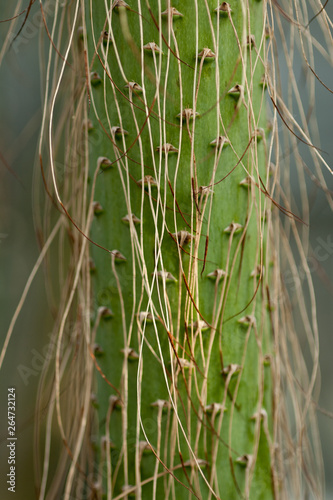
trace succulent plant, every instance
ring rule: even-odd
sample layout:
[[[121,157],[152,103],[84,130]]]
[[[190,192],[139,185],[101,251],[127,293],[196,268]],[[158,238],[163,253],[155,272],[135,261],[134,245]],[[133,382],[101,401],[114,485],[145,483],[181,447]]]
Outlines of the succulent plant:
[[[51,423],[55,414],[64,447],[59,453],[53,484],[48,486],[49,461],[45,458],[39,486],[40,498],[52,498],[61,491],[63,498],[150,499],[234,499],[304,498],[308,491],[320,499],[321,486],[308,465],[321,458],[315,440],[302,441],[307,417],[316,428],[311,399],[315,384],[317,364],[317,325],[304,314],[304,322],[315,363],[309,382],[291,318],[289,298],[284,292],[280,274],[280,247],[285,246],[288,261],[293,262],[288,246],[291,233],[298,244],[303,219],[292,212],[288,191],[281,191],[278,119],[286,126],[291,147],[298,140],[308,145],[318,164],[323,158],[312,142],[305,121],[292,119],[292,106],[283,103],[276,73],[274,23],[288,22],[293,35],[300,26],[301,52],[310,70],[312,60],[303,44],[306,8],[295,6],[295,20],[285,5],[257,0],[218,2],[206,0],[116,2],[83,2],[55,7],[50,44],[39,157],[45,186],[45,221],[37,219],[41,234],[49,235],[46,245],[60,244],[60,295],[55,324],[55,358],[46,365],[41,393],[51,372],[54,382],[49,412],[44,457],[48,457],[51,447]],[[299,293],[299,308],[304,311],[304,301]],[[47,230],[52,220],[53,232]]]

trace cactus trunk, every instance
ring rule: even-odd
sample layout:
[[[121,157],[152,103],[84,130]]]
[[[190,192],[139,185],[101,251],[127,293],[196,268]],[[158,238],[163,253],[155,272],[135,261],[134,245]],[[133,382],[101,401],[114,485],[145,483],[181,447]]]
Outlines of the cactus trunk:
[[[277,488],[271,444],[272,436],[271,332],[266,291],[269,269],[267,250],[267,227],[269,200],[263,196],[261,181],[266,185],[268,170],[265,158],[265,104],[263,83],[265,43],[263,2],[251,1],[247,4],[185,1],[172,3],[140,2],[130,5],[117,1],[108,12],[103,3],[87,4],[83,46],[90,64],[90,110],[88,131],[90,178],[97,172],[93,195],[95,212],[89,237],[103,247],[91,246],[95,343],[94,354],[100,373],[96,374],[95,418],[99,425],[96,459],[102,477],[100,487],[106,498],[168,499],[193,498],[273,498]]]
[[[36,228],[41,251],[10,324],[0,356],[0,369],[19,313],[38,268],[45,262],[47,293],[54,321],[52,341],[46,345],[37,403],[35,453],[36,494],[39,500],[102,499],[172,500],[191,499],[322,499],[322,460],[316,422],[319,356],[315,298],[308,253],[309,193],[304,167],[314,185],[322,187],[332,208],[331,194],[319,165],[333,173],[311,135],[318,139],[317,123],[313,117],[315,80],[330,90],[314,69],[314,48],[331,63],[331,23],[322,2],[245,0],[219,3],[215,0],[140,0],[136,2],[88,0],[39,2],[40,17],[32,16],[34,0],[27,9],[8,18],[11,27],[0,55],[0,64],[8,46],[15,50],[34,33],[40,19],[49,50],[41,36],[42,75],[45,79],[39,153],[43,190],[35,182]],[[289,79],[286,106],[280,86],[274,29],[279,32]],[[293,64],[298,50],[304,64],[309,100],[303,107]],[[290,188],[290,157],[293,152],[303,206],[298,212]],[[271,127],[266,117],[266,87],[270,100]],[[313,36],[313,26],[320,27],[324,35],[318,43]],[[306,145],[313,165],[302,157]],[[318,260],[325,260],[316,247],[313,252]],[[278,133],[278,121],[283,125],[283,134]],[[33,30],[24,36],[25,25]]]

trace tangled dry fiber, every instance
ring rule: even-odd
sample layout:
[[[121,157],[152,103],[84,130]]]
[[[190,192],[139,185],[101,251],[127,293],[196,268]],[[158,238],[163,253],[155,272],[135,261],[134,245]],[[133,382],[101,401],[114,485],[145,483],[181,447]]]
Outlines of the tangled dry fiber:
[[[54,318],[54,351],[45,364],[39,387],[35,442],[36,489],[39,500],[62,498],[152,499],[215,498],[288,499],[323,498],[322,460],[316,421],[316,400],[318,396],[318,336],[314,290],[307,261],[309,209],[308,192],[313,182],[325,191],[330,208],[333,204],[323,171],[331,171],[321,153],[315,114],[315,85],[322,82],[315,68],[316,53],[332,64],[332,24],[320,0],[232,0],[228,3],[212,0],[107,2],[83,0],[57,2],[40,0],[43,112],[35,182],[36,230],[42,251],[11,324],[2,353],[2,360],[18,314],[38,268],[44,263],[47,295]],[[299,261],[306,274],[296,293],[290,295],[283,278],[288,269],[296,274]],[[296,207],[290,187],[291,168],[297,173],[303,206]],[[294,63],[300,61],[306,80],[307,98],[302,97]],[[21,0],[17,2],[15,16],[23,9]],[[311,362],[304,362],[304,353],[311,354]],[[312,34],[320,28],[320,41]],[[11,29],[22,21],[14,18]],[[32,0],[24,14],[28,18]]]

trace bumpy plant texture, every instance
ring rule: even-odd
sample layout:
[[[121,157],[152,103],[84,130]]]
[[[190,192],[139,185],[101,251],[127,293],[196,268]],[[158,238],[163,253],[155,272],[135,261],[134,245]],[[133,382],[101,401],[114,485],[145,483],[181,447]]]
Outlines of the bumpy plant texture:
[[[262,270],[267,269],[265,211],[269,202],[259,195],[260,177],[267,185],[268,171],[265,164],[264,135],[265,111],[262,80],[265,70],[262,58],[264,42],[262,4],[251,5],[251,13],[239,6],[222,5],[217,11],[213,2],[196,6],[192,1],[176,3],[163,11],[158,3],[139,6],[139,10],[120,6],[94,16],[92,28],[87,27],[87,40],[95,42],[99,55],[90,73],[92,105],[99,114],[91,119],[91,138],[102,125],[108,134],[90,154],[90,165],[99,168],[94,196],[95,215],[91,231],[91,238],[112,251],[111,256],[97,248],[91,251],[96,270],[93,281],[98,324],[95,353],[103,373],[115,390],[99,377],[96,402],[101,431],[110,447],[100,448],[100,460],[108,466],[109,487],[117,496],[126,488],[138,498],[229,497],[252,490],[269,498],[273,490],[270,453],[272,422],[267,420],[266,410],[271,413],[271,392],[269,359],[271,331],[267,321],[267,301]]]
[[[39,154],[44,184],[45,211],[35,218],[39,236],[51,262],[59,262],[60,285],[47,288],[55,315],[55,350],[40,383],[40,408],[47,406],[46,433],[37,448],[36,481],[40,498],[100,498],[175,499],[290,498],[321,497],[321,465],[313,403],[318,360],[318,338],[314,306],[308,314],[301,289],[292,304],[280,276],[281,267],[296,267],[289,243],[294,240],[306,272],[304,291],[314,305],[313,290],[306,260],[308,208],[306,194],[301,213],[289,202],[288,171],[291,151],[296,155],[301,190],[306,193],[300,144],[308,146],[312,157],[312,177],[326,188],[319,163],[326,165],[313,143],[292,66],[297,44],[309,78],[311,108],[315,75],[311,31],[312,17],[329,37],[330,25],[325,10],[313,2],[310,12],[306,2],[280,4],[254,0],[222,2],[207,0],[109,2],[85,1],[53,6],[46,39],[50,38],[46,68],[45,99]],[[286,105],[279,84],[275,31],[279,32],[290,83]],[[293,323],[292,310],[301,316],[313,365],[307,373]],[[279,146],[278,125],[285,130],[283,157]],[[63,447],[48,458],[60,436]],[[321,54],[329,60],[328,52],[320,45]],[[279,258],[281,248],[286,262]],[[299,122],[293,117],[295,106]]]

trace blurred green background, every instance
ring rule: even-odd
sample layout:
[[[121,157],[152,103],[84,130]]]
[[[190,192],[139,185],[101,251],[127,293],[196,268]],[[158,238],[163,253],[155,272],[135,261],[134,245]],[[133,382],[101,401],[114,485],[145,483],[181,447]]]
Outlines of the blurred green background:
[[[38,256],[38,249],[33,223],[32,185],[34,168],[38,168],[36,149],[41,118],[41,95],[38,50],[39,39],[38,32],[40,22],[39,5],[36,1],[32,8],[28,21],[19,38],[6,53],[0,71],[0,285],[0,342],[2,346],[9,324],[22,293],[28,277]],[[0,499],[14,498],[7,490],[6,482],[8,449],[7,445],[7,388],[12,386],[16,387],[17,439],[16,498],[28,500],[35,499],[33,465],[33,433],[36,393],[41,364],[38,354],[48,345],[51,320],[47,308],[42,271],[39,271],[15,327],[0,375],[0,475]],[[327,257],[318,263],[310,255],[309,260],[316,289],[321,348],[320,358],[322,382],[320,406],[333,413],[333,350],[332,335],[333,313],[333,251],[327,250]],[[333,219],[323,193],[312,186],[311,191],[311,245],[313,249],[325,242],[333,242]],[[319,123],[320,147],[325,151],[324,158],[333,167],[333,96],[317,82],[317,114]],[[326,475],[326,499],[333,499],[333,420],[318,412]],[[329,85],[333,82],[333,71],[319,55],[316,68],[321,78]],[[1,20],[12,17],[15,6],[4,0],[0,0]],[[292,173],[292,189],[295,195],[296,203],[301,206],[296,174]],[[304,75],[299,58],[295,70],[302,91]],[[0,48],[9,29],[9,23],[0,23]],[[288,86],[288,81],[284,78],[283,59],[280,66],[283,85]],[[333,177],[325,172],[329,187],[333,192]],[[333,6],[328,4],[327,8],[333,20]],[[311,164],[309,155],[303,158]]]

